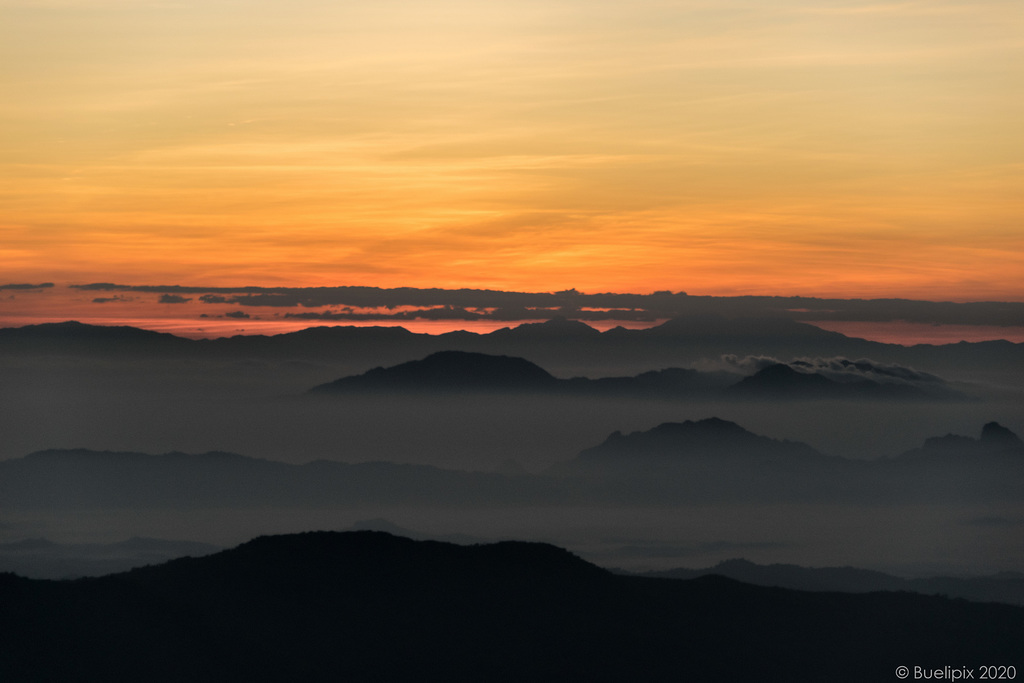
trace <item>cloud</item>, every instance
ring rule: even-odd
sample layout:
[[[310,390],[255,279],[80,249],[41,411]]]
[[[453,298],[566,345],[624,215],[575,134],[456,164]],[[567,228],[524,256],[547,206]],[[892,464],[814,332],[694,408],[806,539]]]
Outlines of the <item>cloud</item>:
[[[724,369],[749,375],[774,365],[786,365],[797,371],[809,374],[819,374],[835,381],[846,382],[866,379],[883,384],[943,384],[944,380],[938,376],[922,372],[906,366],[882,363],[867,359],[850,360],[844,357],[820,358],[798,358],[791,361],[785,361],[769,356],[740,356],[730,354],[721,356],[720,362]]]
[[[112,297],[99,297],[92,299],[92,302],[102,304],[106,303],[119,302],[127,302],[135,300],[133,297],[128,297],[117,295]]]
[[[55,284],[47,282],[48,283],[32,284],[23,284],[13,283],[0,285],[0,290],[36,290],[40,289],[53,288]]]
[[[191,298],[183,297],[179,295],[173,294],[163,294],[159,299],[159,303],[168,304],[177,304],[186,303],[192,300]]]
[[[856,378],[866,378],[885,383],[916,382],[943,382],[941,378],[900,365],[879,363],[868,359],[851,360],[840,357],[826,359],[818,358],[812,360],[804,359],[793,361],[792,366],[796,369],[806,368],[813,372],[817,372],[833,379]]]
[[[119,285],[111,283],[89,283],[91,284],[79,285],[69,285],[70,288],[75,289],[79,289],[87,291],[128,291],[134,289],[134,286],[124,285]]]
[[[197,295],[200,302],[210,304],[231,304],[246,307],[294,308],[318,308],[331,306],[392,309],[402,307],[418,307],[426,310],[443,307],[471,310],[487,310],[486,319],[507,320],[539,319],[556,315],[564,315],[583,320],[658,320],[693,314],[717,313],[729,317],[779,317],[802,321],[899,321],[942,324],[1019,326],[1024,316],[1024,302],[982,302],[960,303],[886,299],[825,299],[801,297],[751,296],[721,297],[689,295],[685,292],[659,291],[648,294],[604,292],[586,293],[572,289],[550,292],[524,292],[486,289],[392,288],[357,286],[318,287],[208,287],[173,285],[125,285],[110,283],[92,283],[70,287],[87,291],[142,292],[176,296]],[[319,315],[303,317],[332,319],[327,311]],[[342,316],[333,319],[355,319]]]
[[[727,370],[747,375],[751,375],[769,366],[786,363],[775,358],[766,356],[746,356],[742,357],[732,354],[722,355],[720,361],[721,365]]]
[[[248,319],[252,317],[250,315],[242,311],[234,311],[223,314],[226,318],[244,319]]]

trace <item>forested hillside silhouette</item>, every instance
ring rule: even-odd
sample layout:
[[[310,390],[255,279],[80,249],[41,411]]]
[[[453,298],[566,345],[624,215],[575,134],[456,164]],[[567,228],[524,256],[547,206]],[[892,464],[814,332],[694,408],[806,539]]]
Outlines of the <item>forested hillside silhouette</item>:
[[[1024,631],[1024,608],[902,593],[843,594],[801,592],[752,586],[715,576],[685,581],[616,576],[547,544],[508,542],[474,547],[405,539],[379,532],[317,533],[258,538],[231,550],[198,559],[188,558],[112,576],[68,582],[33,581],[7,574],[0,576],[1,677],[15,681],[406,681],[410,680],[487,681],[759,680],[814,681],[888,680],[898,666],[976,666],[990,662],[1018,663]]]

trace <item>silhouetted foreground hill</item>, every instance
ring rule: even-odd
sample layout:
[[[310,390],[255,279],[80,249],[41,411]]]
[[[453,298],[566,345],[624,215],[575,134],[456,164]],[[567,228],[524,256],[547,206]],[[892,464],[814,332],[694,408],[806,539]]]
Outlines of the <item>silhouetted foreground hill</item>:
[[[260,538],[225,552],[106,577],[68,582],[44,582],[0,574],[0,679],[16,681],[678,681],[892,681],[897,667],[976,667],[997,662],[1022,668],[1024,609],[902,593],[845,594],[808,593],[751,586],[718,577],[681,581],[615,576],[550,545],[512,542],[470,547],[428,541],[418,542],[377,532],[317,533]]]

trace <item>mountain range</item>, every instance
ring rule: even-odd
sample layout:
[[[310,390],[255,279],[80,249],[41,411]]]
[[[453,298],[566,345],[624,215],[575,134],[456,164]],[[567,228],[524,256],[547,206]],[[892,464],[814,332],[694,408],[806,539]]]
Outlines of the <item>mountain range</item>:
[[[735,399],[842,399],[879,400],[920,399],[962,399],[967,398],[934,375],[908,377],[908,371],[899,376],[883,376],[882,382],[849,372],[845,373],[846,381],[838,381],[803,365],[799,371],[789,364],[773,363],[746,377],[732,372],[673,368],[646,372],[630,377],[619,377],[559,379],[537,365],[523,358],[462,351],[440,351],[423,358],[390,367],[377,367],[359,375],[345,377],[311,388],[311,394],[405,393],[449,394],[453,392],[501,393],[520,392],[547,395],[568,395],[642,398],[647,399],[683,399],[697,397]],[[876,370],[871,361],[861,361],[858,366]]]
[[[400,363],[439,351],[461,351],[525,357],[561,373],[586,368],[627,369],[633,373],[732,355],[763,355],[781,358],[820,357],[871,358],[878,362],[903,364],[941,373],[953,367],[962,372],[1007,372],[1024,366],[1024,345],[1001,341],[903,347],[853,338],[783,318],[729,318],[714,314],[694,314],[673,319],[650,329],[613,328],[602,333],[580,322],[556,318],[543,323],[529,323],[484,334],[459,331],[436,335],[412,333],[400,327],[317,327],[280,335],[244,335],[214,339],[187,339],[168,334],[126,327],[96,326],[69,321],[0,329],[0,352],[27,356],[70,355],[119,359],[146,358],[231,359],[250,358],[340,362],[371,367]]]
[[[712,419],[661,424],[647,431],[611,434],[605,441],[539,474],[459,471],[430,466],[381,462],[354,463],[320,460],[298,465],[220,452],[150,454],[79,449],[42,451],[0,462],[0,501],[5,509],[42,510],[106,509],[199,509],[217,507],[349,507],[367,503],[457,506],[542,504],[677,504],[711,500],[752,501],[806,500],[920,502],[931,501],[1024,500],[1024,446],[1014,434],[994,422],[986,425],[979,439],[951,436],[928,440],[923,447],[894,458],[863,461],[824,455],[804,443],[769,438],[751,433],[731,421]]]
[[[51,579],[74,578],[86,576],[98,576],[124,571],[141,566],[160,563],[183,556],[204,556],[224,549],[215,545],[191,541],[171,541],[159,539],[134,537],[117,543],[58,543],[41,538],[35,538],[0,544],[0,572],[10,572],[34,578]]]
[[[847,567],[808,568],[790,564],[761,565],[742,559],[731,559],[703,569],[678,569],[644,572],[636,575],[658,578],[691,579],[710,575],[723,576],[749,584],[809,591],[833,591],[857,593],[880,591],[909,591],[931,595],[941,595],[983,602],[1003,602],[1024,606],[1024,573],[1006,573],[985,577],[938,577],[905,579],[881,572]]]
[[[0,574],[0,644],[0,678],[15,681],[397,681],[401,680],[492,681],[753,680],[856,681],[889,679],[899,666],[937,669],[1017,662],[1024,633],[1024,608],[905,593],[814,593],[753,586],[714,576],[685,581],[613,575],[549,544],[513,542],[468,546],[405,539],[378,532],[316,533],[258,538],[227,551],[98,578],[52,582]]]

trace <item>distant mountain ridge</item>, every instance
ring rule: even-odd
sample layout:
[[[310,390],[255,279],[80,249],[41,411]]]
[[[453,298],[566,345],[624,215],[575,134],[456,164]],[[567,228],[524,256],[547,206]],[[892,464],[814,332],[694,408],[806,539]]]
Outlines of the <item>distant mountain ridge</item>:
[[[724,393],[732,398],[779,399],[839,399],[882,400],[905,399],[965,399],[965,395],[949,388],[940,382],[931,382],[927,384],[912,384],[905,382],[881,382],[863,378],[842,382],[834,380],[817,373],[798,371],[789,365],[777,363],[768,366],[726,388]]]
[[[909,460],[925,458],[962,460],[966,456],[981,458],[996,456],[1006,456],[1010,458],[1024,460],[1024,442],[1015,433],[996,422],[984,424],[979,439],[952,434],[926,439],[922,447],[904,453],[899,458],[903,460]]]
[[[502,329],[485,334],[460,331],[437,335],[417,334],[400,327],[339,326],[312,328],[280,335],[244,335],[214,339],[189,339],[131,328],[95,326],[73,322],[30,325],[17,328],[0,328],[0,351],[30,355],[71,354],[117,358],[244,358],[364,361],[376,365],[400,363],[439,351],[451,350],[526,357],[546,368],[581,367],[636,367],[638,357],[648,366],[670,367],[727,354],[763,354],[781,357],[869,357],[881,361],[907,364],[940,372],[951,365],[967,370],[995,371],[1024,364],[1024,345],[1001,341],[906,347],[851,338],[810,325],[778,318],[733,318],[712,314],[694,314],[677,317],[653,328],[632,330],[619,327],[601,333],[582,323],[560,319]]]
[[[421,360],[407,362],[389,368],[377,367],[361,375],[343,378],[312,388],[312,392],[323,393],[353,391],[379,391],[384,390],[407,391],[541,391],[554,388],[559,382],[556,378],[540,367],[522,358],[460,351],[439,351]]]
[[[1024,605],[1024,574],[964,578],[960,577],[941,577],[906,579],[875,571],[845,567],[810,568],[789,564],[760,565],[743,559],[732,559],[704,569],[678,569],[644,572],[637,575],[659,578],[690,579],[711,575],[718,575],[756,585],[811,591],[834,591],[860,593],[879,591],[910,591],[931,595],[939,594],[983,602],[1003,602],[1009,604]]]
[[[625,435],[616,431],[600,445],[581,451],[577,457],[551,467],[550,473],[574,481],[574,495],[580,499],[674,503],[721,500],[748,501],[794,500],[961,502],[972,500],[1024,500],[1024,445],[1017,448],[1013,433],[994,423],[986,427],[987,441],[945,436],[939,442],[954,444],[935,453],[934,440],[925,443],[925,448],[890,458],[855,460],[825,455],[803,443],[769,438],[751,433],[733,422],[711,417],[704,420],[661,424],[651,429]],[[1001,446],[994,449],[983,445],[994,441]]]
[[[71,582],[44,582],[0,574],[0,641],[5,645],[0,674],[5,680],[205,681],[404,681],[408,680],[497,681],[752,680],[762,677],[796,682],[881,680],[905,662],[940,668],[951,662],[1014,661],[1024,636],[1024,608],[902,593],[810,593],[745,585],[718,576],[680,581],[614,576],[553,545],[515,542],[468,546],[405,539],[378,532],[319,532],[262,538],[207,557],[178,560],[117,575]]]
[[[707,391],[716,392],[736,379],[728,373],[708,373],[676,368],[646,372],[634,377],[610,377],[595,379],[580,377],[560,380],[539,366],[523,358],[461,351],[440,351],[419,360],[410,361],[391,367],[378,367],[359,375],[346,377],[311,388],[310,392],[319,394],[371,392],[417,392],[434,393],[457,392],[522,392],[606,396],[633,396],[653,398],[684,397]]]
[[[625,435],[615,431],[604,443],[581,452],[578,459],[594,461],[627,457],[657,458],[676,457],[717,458],[797,458],[801,459],[826,457],[806,444],[756,435],[733,422],[717,418],[709,418],[701,420],[678,423],[663,423],[649,430]]]
[[[711,419],[661,424],[651,429],[626,435],[619,433],[540,474],[460,471],[429,466],[380,462],[349,463],[319,460],[297,465],[221,452],[203,454],[169,453],[159,455],[79,449],[39,451],[17,459],[0,461],[0,499],[7,510],[133,509],[199,509],[224,506],[293,507],[323,506],[343,508],[373,503],[463,506],[525,504],[657,504],[720,500],[747,501],[933,501],[1024,500],[1024,447],[1012,432],[992,422],[983,429],[984,439],[945,436],[903,456],[864,461],[824,455],[804,443],[759,436],[726,419]]]
[[[346,394],[366,392],[454,393],[471,392],[525,392],[554,395],[579,395],[657,399],[683,399],[697,396],[728,399],[965,399],[964,395],[947,387],[939,377],[930,376],[927,384],[917,385],[903,379],[890,382],[879,382],[863,378],[843,382],[833,380],[812,371],[799,371],[788,365],[775,363],[747,377],[724,371],[709,372],[692,369],[674,368],[645,372],[631,377],[615,377],[558,379],[538,365],[523,358],[462,351],[440,351],[423,358],[388,367],[377,367],[362,374],[345,377],[313,387],[310,394]]]
[[[190,541],[172,541],[159,539],[134,537],[124,541],[113,543],[78,543],[72,544],[56,543],[42,538],[28,539],[11,543],[0,543],[0,572],[11,572],[27,577],[45,579],[60,579],[111,574],[150,564],[160,563],[183,556],[204,556],[224,549],[220,546]]]

